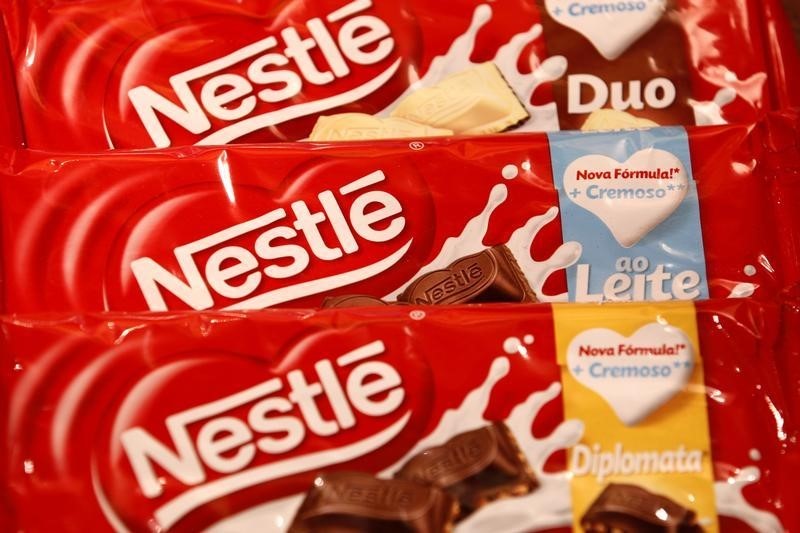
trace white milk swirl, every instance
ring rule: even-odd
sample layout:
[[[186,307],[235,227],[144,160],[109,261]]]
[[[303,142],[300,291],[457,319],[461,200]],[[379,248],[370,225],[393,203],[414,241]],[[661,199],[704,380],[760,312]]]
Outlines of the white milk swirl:
[[[714,486],[715,496],[718,514],[739,519],[760,533],[782,533],[784,529],[781,523],[774,514],[754,508],[745,498],[743,492],[745,487],[759,481],[760,477],[760,470],[754,466],[748,466],[740,470],[736,476],[723,481],[716,482]]]
[[[563,76],[567,68],[567,60],[562,56],[551,57],[538,64],[531,63],[532,73],[524,74],[518,70],[517,65],[522,50],[526,45],[540,37],[542,33],[542,26],[536,23],[528,31],[517,34],[498,50],[493,61],[526,108],[530,116],[528,120],[514,129],[515,132],[528,131],[555,131],[559,129],[559,123],[556,103],[535,106],[530,103],[533,94],[537,88]],[[400,101],[421,88],[434,86],[448,76],[462,72],[477,65],[470,60],[478,31],[492,18],[492,9],[487,3],[476,7],[470,24],[465,33],[455,39],[446,53],[433,59],[429,69],[422,77],[412,84],[392,103],[376,115],[387,117]],[[535,55],[530,60],[535,61]]]
[[[728,123],[722,116],[722,108],[731,103],[736,99],[737,94],[735,90],[729,87],[719,89],[712,101],[706,102],[700,102],[689,98],[689,103],[693,110],[696,125],[702,126],[717,125],[724,125]]]
[[[559,211],[558,207],[552,207],[543,214],[535,216],[529,219],[526,224],[513,232],[506,245],[512,253],[540,302],[566,302],[569,294],[545,295],[542,288],[552,273],[567,268],[577,262],[582,252],[581,244],[577,242],[564,243],[555,251],[551,257],[542,261],[535,261],[531,256],[531,246],[540,230],[558,216]],[[486,204],[481,212],[468,221],[459,235],[447,239],[436,257],[412,276],[410,280],[383,298],[387,300],[394,300],[415,280],[427,273],[447,268],[453,262],[464,257],[481,252],[488,247],[483,242],[489,226],[489,220],[494,210],[508,198],[508,190],[505,184],[497,184],[491,190]]]
[[[736,100],[738,93],[733,87],[727,87],[719,88],[711,102],[699,102],[689,98],[689,103],[693,109],[696,124],[701,126],[712,125],[724,125],[729,123],[722,116],[722,108]],[[755,86],[759,85],[763,86],[766,82],[766,75],[763,73],[756,73],[746,81],[746,85]],[[726,71],[723,76],[725,82],[731,84],[743,82],[733,71]],[[756,106],[754,101],[750,104]]]

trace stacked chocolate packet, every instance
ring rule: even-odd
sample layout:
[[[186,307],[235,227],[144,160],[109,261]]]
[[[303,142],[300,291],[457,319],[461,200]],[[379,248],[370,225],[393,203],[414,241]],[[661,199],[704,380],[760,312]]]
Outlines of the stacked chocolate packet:
[[[1,2],[0,93],[13,103],[0,113],[0,337],[3,475],[0,531],[354,531],[477,532],[573,530],[591,532],[799,531],[800,517],[792,504],[800,471],[797,421],[800,384],[798,317],[800,290],[800,118],[797,113],[800,61],[777,0],[633,0],[527,0],[379,3],[368,0],[206,1]]]

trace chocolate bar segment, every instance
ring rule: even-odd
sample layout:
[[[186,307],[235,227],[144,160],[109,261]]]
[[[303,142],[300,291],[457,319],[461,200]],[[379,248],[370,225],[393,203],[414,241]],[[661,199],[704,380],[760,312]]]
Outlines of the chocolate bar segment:
[[[420,305],[430,305],[476,303],[509,303],[536,302],[536,296],[507,246],[500,245],[455,261],[446,269],[428,273],[416,280],[398,297],[399,301]]]
[[[378,298],[366,295],[345,295],[341,296],[328,297],[323,300],[322,308],[346,308],[372,306],[386,306],[391,304]]]
[[[601,109],[591,113],[581,127],[581,131],[613,131],[629,129],[648,128],[657,127],[660,125],[651,120],[640,118],[626,112],[609,109]]]
[[[503,132],[529,119],[529,114],[494,63],[486,62],[464,71],[447,77],[433,87],[422,88],[403,99],[392,112],[392,116],[435,127],[450,130],[457,134],[486,134]]]
[[[451,530],[454,519],[458,512],[458,504],[453,498],[438,488],[400,479],[383,480],[368,474],[356,472],[337,472],[323,474],[316,478],[311,489],[307,494],[289,529],[289,533],[334,532],[341,533],[371,532],[380,533],[437,533]]]
[[[695,512],[662,495],[656,494],[636,485],[622,484],[609,484],[581,518],[581,527],[588,533],[608,533],[612,532],[625,533],[700,533],[704,529],[698,524]]]
[[[309,137],[309,141],[334,141],[415,138],[452,135],[454,131],[434,127],[401,118],[392,117],[382,118],[360,113],[344,113],[340,114],[319,117]]]
[[[496,424],[455,436],[442,446],[428,449],[411,459],[396,473],[394,477],[433,485],[441,488],[459,501],[461,510],[460,519],[489,502],[505,497],[527,494],[537,487],[538,483],[515,439],[504,423]]]

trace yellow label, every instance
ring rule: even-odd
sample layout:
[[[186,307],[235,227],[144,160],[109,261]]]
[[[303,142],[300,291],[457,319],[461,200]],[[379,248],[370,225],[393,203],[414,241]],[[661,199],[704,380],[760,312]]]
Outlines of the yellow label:
[[[694,306],[690,303],[676,302],[656,306],[648,304],[604,305],[601,313],[596,305],[567,304],[555,306],[554,312],[558,359],[562,369],[563,395],[565,418],[581,420],[586,426],[580,442],[569,450],[574,531],[582,531],[581,520],[592,504],[610,483],[637,485],[695,511],[705,531],[711,533],[718,531],[714,492],[703,368],[699,346]]]

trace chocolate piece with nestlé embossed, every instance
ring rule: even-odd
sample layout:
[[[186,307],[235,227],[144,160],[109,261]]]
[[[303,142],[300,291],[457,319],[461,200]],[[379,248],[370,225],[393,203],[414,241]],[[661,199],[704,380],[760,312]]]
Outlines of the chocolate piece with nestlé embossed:
[[[361,113],[343,113],[335,115],[319,117],[309,137],[309,141],[333,141],[387,139],[416,138],[453,135],[453,130],[437,128],[396,117],[377,117]]]
[[[507,246],[499,245],[455,261],[446,269],[427,273],[416,280],[398,297],[399,301],[419,305],[459,304],[468,303],[509,303],[536,302],[536,296]]]
[[[698,524],[695,512],[666,497],[649,491],[636,485],[612,483],[605,488],[581,519],[581,528],[588,533],[607,533],[611,532],[628,533],[701,533],[704,529]]]
[[[399,102],[389,117],[379,117],[358,113],[345,113],[319,117],[309,137],[310,141],[328,141],[364,139],[415,138],[461,134],[475,135],[496,133],[512,129],[528,120],[530,116],[526,108],[494,63],[486,62],[447,77],[434,86],[422,88],[409,94]]]
[[[433,485],[441,488],[459,501],[461,510],[460,519],[488,503],[506,497],[519,496],[529,493],[538,487],[538,482],[513,436],[505,424],[496,423],[489,426],[457,435],[441,446],[428,449],[412,458],[396,473],[394,477]]]
[[[336,472],[322,474],[316,478],[312,487],[306,496],[289,529],[289,533],[334,532],[339,533],[437,533],[450,531],[458,511],[458,504],[450,495],[435,487],[398,479],[379,479],[369,474],[357,472]]]
[[[528,120],[530,116],[525,107],[495,64],[491,62],[486,62],[447,77],[434,86],[419,89],[401,100],[391,113],[392,117],[404,119],[431,127],[450,130],[456,134],[479,135],[497,133],[511,129]]]

